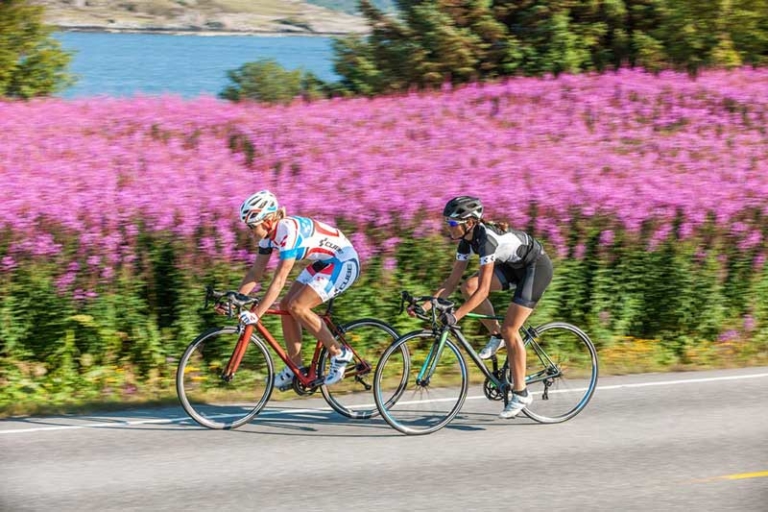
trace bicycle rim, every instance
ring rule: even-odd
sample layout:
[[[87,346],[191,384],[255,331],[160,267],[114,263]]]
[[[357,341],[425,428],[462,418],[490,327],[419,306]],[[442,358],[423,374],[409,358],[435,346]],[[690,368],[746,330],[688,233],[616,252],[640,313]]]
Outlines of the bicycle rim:
[[[533,401],[523,412],[532,419],[541,423],[559,423],[569,420],[581,412],[591,399],[596,387],[598,376],[598,360],[595,348],[588,336],[575,326],[560,322],[554,322],[535,328],[538,336],[526,346],[527,370],[527,387],[533,395]]]
[[[437,345],[434,335],[430,332],[419,331],[404,336],[387,349],[377,367],[374,382],[374,397],[378,410],[389,425],[404,434],[413,435],[429,434],[446,426],[459,412],[467,394],[468,376],[465,361],[456,345],[448,338],[440,354],[435,355]],[[419,376],[425,367],[435,369],[431,374],[423,373],[425,379],[420,381]]]
[[[368,419],[378,413],[372,394],[373,379],[380,356],[399,336],[393,328],[384,322],[373,319],[361,319],[341,326],[344,340],[353,350],[355,357],[346,367],[344,379],[340,382],[331,386],[321,386],[321,391],[328,404],[339,414],[352,419]],[[330,367],[330,354],[324,348],[320,358],[321,375],[327,375]]]
[[[179,363],[176,379],[177,392],[182,405],[189,416],[202,426],[213,429],[233,429],[247,423],[261,411],[268,401],[272,391],[274,370],[271,356],[262,341],[253,335],[232,381],[228,382],[220,378],[237,344],[239,334],[233,326],[219,329],[213,329],[202,334],[189,345]]]

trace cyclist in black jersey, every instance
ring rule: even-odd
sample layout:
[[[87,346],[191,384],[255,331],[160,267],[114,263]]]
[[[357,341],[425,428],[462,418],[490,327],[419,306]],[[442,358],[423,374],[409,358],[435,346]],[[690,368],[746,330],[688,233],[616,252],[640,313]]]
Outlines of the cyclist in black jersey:
[[[494,223],[483,220],[483,207],[479,198],[468,196],[460,196],[452,199],[445,206],[443,214],[447,223],[451,239],[459,242],[454,265],[450,275],[434,296],[446,298],[452,294],[458,286],[467,267],[470,256],[476,253],[480,259],[480,270],[461,284],[461,292],[466,301],[452,314],[446,313],[441,318],[443,323],[452,325],[468,313],[474,311],[483,314],[494,315],[494,309],[488,298],[489,292],[515,289],[512,301],[501,326],[498,321],[488,320],[482,321],[491,334],[491,339],[479,354],[482,359],[490,358],[504,343],[509,353],[513,379],[513,396],[499,417],[513,418],[532,402],[532,396],[527,391],[525,383],[526,353],[519,331],[551,281],[553,273],[552,264],[540,242],[525,232],[511,229],[504,223]],[[432,304],[426,303],[424,307],[429,308]]]

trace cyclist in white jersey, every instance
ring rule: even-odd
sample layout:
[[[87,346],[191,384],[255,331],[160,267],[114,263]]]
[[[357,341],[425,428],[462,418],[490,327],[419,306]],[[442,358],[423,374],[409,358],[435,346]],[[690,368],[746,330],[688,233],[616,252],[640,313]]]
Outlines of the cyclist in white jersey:
[[[526,352],[519,331],[551,281],[553,274],[552,264],[540,243],[527,233],[509,228],[504,223],[493,223],[483,220],[483,207],[480,199],[470,196],[459,196],[448,202],[443,211],[452,240],[459,241],[454,265],[450,276],[434,296],[446,298],[458,287],[471,255],[476,253],[480,259],[480,270],[461,285],[461,291],[466,301],[452,314],[446,312],[440,319],[446,324],[452,325],[472,310],[482,314],[494,315],[494,309],[487,296],[492,291],[516,289],[502,325],[493,320],[484,320],[483,323],[492,335],[490,340],[479,354],[482,359],[490,358],[504,343],[508,351],[513,379],[512,399],[499,416],[506,419],[514,417],[533,401],[527,390],[525,382]],[[432,303],[425,303],[424,308],[428,310]]]
[[[288,355],[297,366],[302,367],[301,347],[302,343],[301,328],[307,328],[331,353],[331,366],[324,383],[328,385],[335,384],[343,378],[346,365],[352,358],[352,353],[339,344],[323,321],[312,309],[348,289],[359,277],[360,266],[358,256],[348,239],[337,228],[307,217],[287,216],[284,208],[279,207],[276,197],[266,189],[249,197],[242,205],[240,211],[241,220],[246,223],[259,242],[256,260],[241,282],[238,291],[244,294],[250,293],[263,276],[273,250],[278,249],[279,261],[274,276],[262,299],[253,312],[245,311],[241,314],[241,322],[254,325],[277,299],[284,287],[289,274],[297,260],[310,260],[314,262],[304,269],[279,303],[280,308],[291,314],[280,316]],[[275,387],[286,389],[293,381],[295,374],[286,366],[275,378]]]

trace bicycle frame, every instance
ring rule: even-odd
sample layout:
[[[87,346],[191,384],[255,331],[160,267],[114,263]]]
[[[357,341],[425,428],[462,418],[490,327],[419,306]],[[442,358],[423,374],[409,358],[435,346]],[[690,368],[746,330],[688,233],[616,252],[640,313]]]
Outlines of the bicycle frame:
[[[317,371],[320,355],[324,346],[320,340],[316,340],[316,344],[312,360],[306,375],[300,369],[290,358],[284,349],[261,322],[255,325],[255,329],[279,357],[291,370],[300,384],[306,387],[315,387],[322,384],[323,380]],[[245,353],[254,329],[254,325],[245,325],[239,339],[222,375],[223,380],[230,381],[236,372]],[[343,333],[334,322],[332,316],[332,301],[324,312],[318,314],[329,330],[343,342]],[[355,368],[351,376],[371,370],[371,366],[367,361],[363,361],[364,368]],[[272,315],[290,315],[289,311],[277,309],[269,309],[265,314]],[[345,343],[348,348],[360,359],[354,348]],[[250,310],[255,310],[255,304]]]
[[[494,372],[490,371],[483,361],[457,326],[444,326],[437,341],[437,334],[434,330],[436,341],[433,345],[417,378],[417,382],[428,382],[443,351],[449,332],[453,334],[456,339],[478,368],[493,385],[504,393],[510,388],[510,384],[506,378],[500,379],[494,375],[497,369],[495,355],[492,359],[494,363]],[[531,375],[526,375],[526,385],[544,381],[561,375],[561,371],[536,341],[537,334],[534,328],[524,325],[520,330],[524,333],[523,342],[526,347],[530,345],[543,364],[545,368]],[[504,316],[467,313],[466,318],[503,320]]]

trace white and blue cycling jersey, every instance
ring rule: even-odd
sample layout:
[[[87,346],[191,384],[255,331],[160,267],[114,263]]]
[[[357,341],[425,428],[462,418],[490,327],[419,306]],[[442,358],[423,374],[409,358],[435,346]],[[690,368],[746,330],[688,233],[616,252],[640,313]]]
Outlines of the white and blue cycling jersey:
[[[259,241],[259,254],[271,254],[274,249],[279,250],[279,259],[314,260],[313,264],[307,267],[296,280],[311,287],[325,301],[339,294],[353,284],[359,276],[360,268],[358,255],[350,242],[340,230],[322,222],[306,217],[291,216],[280,220],[272,236]]]

